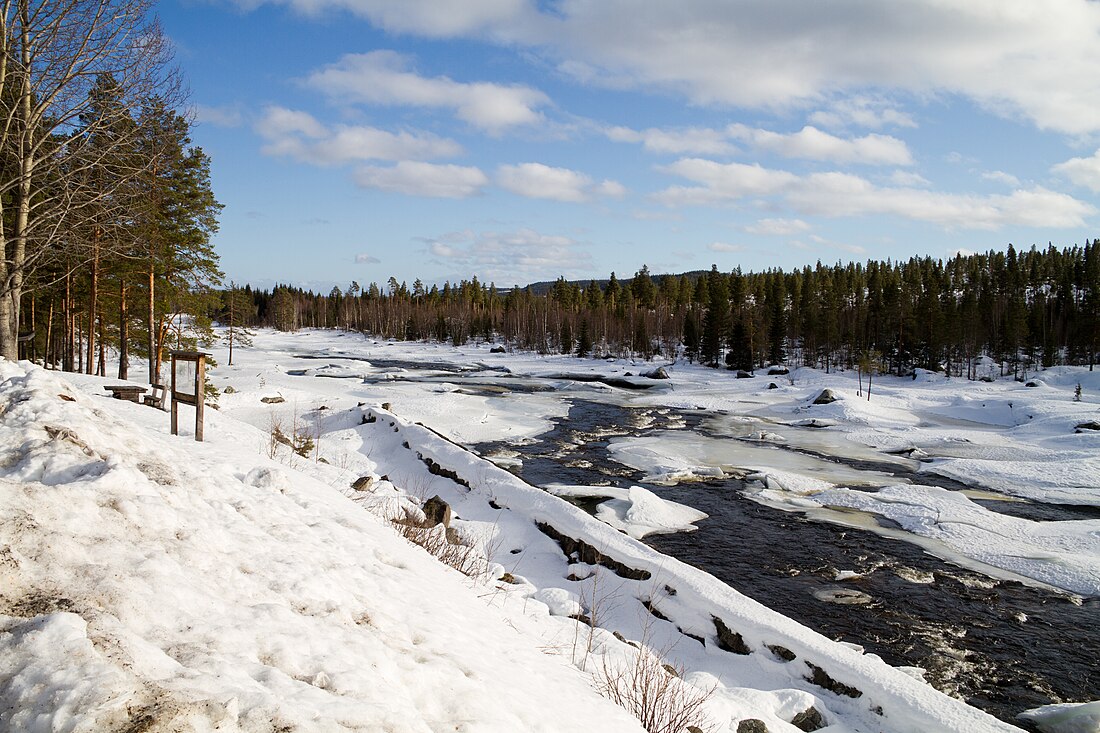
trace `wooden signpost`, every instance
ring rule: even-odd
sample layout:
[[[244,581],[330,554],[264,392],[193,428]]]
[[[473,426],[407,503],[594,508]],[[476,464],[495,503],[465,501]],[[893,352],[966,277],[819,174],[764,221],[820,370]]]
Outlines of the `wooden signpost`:
[[[171,395],[172,399],[171,414],[171,434],[178,435],[178,403],[193,405],[196,413],[195,422],[195,441],[203,441],[203,428],[205,373],[205,360],[210,354],[205,352],[191,351],[171,351]]]

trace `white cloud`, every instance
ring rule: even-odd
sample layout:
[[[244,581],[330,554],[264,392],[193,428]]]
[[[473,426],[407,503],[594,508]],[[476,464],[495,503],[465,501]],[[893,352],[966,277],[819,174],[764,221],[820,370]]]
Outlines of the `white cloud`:
[[[488,184],[488,178],[479,168],[454,165],[442,165],[413,161],[402,161],[392,167],[365,166],[355,172],[355,181],[360,187],[399,193],[414,196],[442,198],[465,198],[480,194],[484,186]]]
[[[364,253],[356,255],[354,259],[356,264],[380,264],[381,260],[371,255]]]
[[[193,108],[195,121],[200,124],[208,124],[219,127],[238,127],[242,125],[245,119],[239,107],[233,106],[213,106],[197,104]]]
[[[458,2],[450,0],[345,0],[234,0],[240,6],[249,10],[267,3],[289,6],[304,14],[314,16],[330,10],[345,10],[368,19],[383,29],[398,33],[409,33],[438,38],[448,38],[469,34],[480,35],[496,27],[516,29],[536,15],[527,0],[465,0]]]
[[[730,143],[725,132],[709,128],[662,129],[654,128],[638,131],[625,127],[613,127],[604,131],[608,138],[616,142],[639,143],[649,152],[679,155],[686,154],[709,155],[727,155],[736,152],[737,148]]]
[[[590,275],[594,270],[591,256],[582,243],[569,237],[543,234],[530,229],[520,229],[512,232],[454,232],[425,240],[431,255],[450,264],[466,276],[474,272],[483,282],[494,282],[501,287],[543,280],[552,280],[563,274],[568,280]]]
[[[410,58],[392,51],[380,50],[362,54],[346,54],[340,61],[310,75],[307,81],[309,85],[342,102],[350,102],[450,109],[460,119],[476,127],[495,134],[511,127],[540,122],[543,118],[538,108],[549,104],[549,99],[542,91],[519,85],[505,85],[483,82],[470,83],[458,82],[444,76],[430,78],[419,75],[411,67]]]
[[[893,172],[890,177],[890,181],[894,186],[909,187],[916,187],[921,188],[931,186],[931,182],[919,174],[911,171],[905,171],[899,170]]]
[[[560,69],[585,81],[617,87],[669,91],[698,104],[719,104],[758,108],[829,107],[829,102],[863,96],[870,89],[924,97],[940,93],[964,96],[997,114],[1013,119],[1025,117],[1041,128],[1076,134],[1100,131],[1100,43],[1100,3],[1090,0],[1039,2],[1032,0],[914,0],[902,4],[868,0],[802,4],[794,13],[786,3],[762,3],[755,0],[680,0],[675,3],[638,3],[634,0],[581,0],[544,4],[531,0],[472,0],[468,2],[384,0],[269,0],[311,12],[332,8],[354,11],[386,30],[432,37],[487,38],[506,46],[532,49],[558,63]],[[264,0],[237,0],[248,7]]]
[[[748,142],[758,149],[778,154],[784,157],[843,163],[856,163],[880,165],[910,165],[913,161],[906,144],[897,138],[876,134],[869,134],[859,138],[843,139],[809,125],[794,133],[780,133],[734,124],[727,129],[732,137]]]
[[[733,253],[745,251],[745,247],[742,245],[719,242],[714,242],[707,246],[708,250],[716,252],[729,253]]]
[[[1013,175],[999,170],[997,171],[988,171],[981,174],[981,178],[988,181],[1005,184],[1011,187],[1016,187],[1020,185],[1019,179]]]
[[[1063,176],[1076,184],[1087,188],[1100,194],[1100,148],[1093,156],[1086,158],[1074,158],[1054,166],[1051,171]]]
[[[800,219],[766,218],[745,227],[744,232],[761,235],[790,235],[807,231],[811,228],[808,223]]]
[[[525,163],[517,165],[503,165],[498,168],[496,175],[497,184],[508,191],[525,197],[570,202],[585,202],[596,196],[604,196],[620,198],[626,193],[626,189],[617,182],[609,180],[595,183],[585,174],[565,168],[552,167],[539,163]]]
[[[934,192],[906,187],[880,187],[861,177],[841,172],[815,173],[802,177],[786,171],[736,163],[723,164],[697,159],[685,159],[663,169],[701,185],[669,187],[655,197],[667,205],[736,203],[751,197],[774,197],[803,214],[833,217],[849,217],[883,214],[936,224],[948,229],[995,229],[1015,225],[1021,226],[1063,228],[1082,226],[1086,218],[1098,212],[1094,206],[1063,194],[1039,187],[1015,191],[1009,195],[978,195]]]
[[[816,111],[810,115],[810,121],[827,128],[837,129],[852,126],[877,129],[889,126],[911,128],[918,127],[910,115],[899,110],[891,102],[860,95],[848,98],[834,99],[827,109]]]
[[[421,160],[452,157],[462,153],[462,148],[455,141],[439,137],[431,133],[402,131],[394,133],[372,127],[340,125],[329,128],[307,113],[274,106],[266,109],[254,129],[266,141],[262,151],[269,155],[292,157],[300,161],[316,165],[333,165],[365,160]]]

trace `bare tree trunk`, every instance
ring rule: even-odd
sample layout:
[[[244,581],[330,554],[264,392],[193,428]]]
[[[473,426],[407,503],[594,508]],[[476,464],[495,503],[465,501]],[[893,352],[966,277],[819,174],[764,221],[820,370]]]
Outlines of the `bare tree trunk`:
[[[87,366],[88,374],[92,373],[93,356],[95,352],[95,333],[96,317],[98,313],[99,256],[99,240],[100,232],[97,226],[93,234],[93,251],[90,266],[88,306],[90,314],[88,343],[87,344]]]
[[[127,290],[124,278],[120,278],[119,291],[119,359],[118,378],[124,380],[128,379],[128,365],[129,353],[128,340],[129,336],[127,302],[126,298]]]

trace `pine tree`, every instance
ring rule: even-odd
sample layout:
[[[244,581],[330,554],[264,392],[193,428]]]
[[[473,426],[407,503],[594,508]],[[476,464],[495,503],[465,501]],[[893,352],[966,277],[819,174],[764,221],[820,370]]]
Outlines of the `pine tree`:
[[[582,319],[580,324],[577,345],[576,356],[583,358],[587,357],[590,353],[593,346],[589,332],[589,328],[587,319]]]
[[[725,276],[718,272],[716,264],[712,268],[707,278],[708,307],[704,316],[701,349],[701,361],[716,368],[722,355],[724,340],[729,328],[729,306],[728,287]]]
[[[253,316],[254,306],[250,294],[231,281],[228,290],[223,293],[223,323],[226,328],[226,332],[223,340],[228,347],[228,365],[232,367],[234,346],[243,347],[251,346],[253,333],[248,326]]]

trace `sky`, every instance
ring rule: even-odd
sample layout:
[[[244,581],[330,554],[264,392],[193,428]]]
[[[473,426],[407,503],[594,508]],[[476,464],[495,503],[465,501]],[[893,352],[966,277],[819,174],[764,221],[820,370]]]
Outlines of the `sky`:
[[[916,256],[951,257],[960,252],[1082,244],[1100,235],[1100,3],[1095,0],[799,0],[633,0],[160,0],[157,11],[191,89],[195,142],[211,156],[215,195],[225,207],[215,242],[227,280],[268,287],[277,281],[320,290],[389,280],[437,284],[474,277],[502,288],[544,280],[630,277],[645,264],[653,274],[738,266],[745,271]]]

